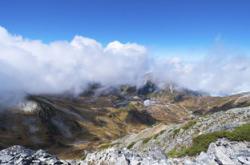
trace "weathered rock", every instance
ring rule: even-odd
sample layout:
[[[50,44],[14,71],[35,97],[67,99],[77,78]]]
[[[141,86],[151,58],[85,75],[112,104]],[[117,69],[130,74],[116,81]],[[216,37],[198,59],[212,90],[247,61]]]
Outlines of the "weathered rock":
[[[208,165],[250,165],[250,142],[238,142],[230,141],[226,139],[219,139],[215,142],[210,144],[207,152],[201,152],[198,156],[194,157],[172,158],[168,159],[164,153],[160,149],[156,148],[149,150],[150,151],[141,152],[124,148],[125,149],[119,149],[111,148],[87,154],[85,160],[61,160],[43,150],[34,151],[20,146],[14,146],[0,151],[0,164],[7,165],[11,164],[20,165],[41,165],[45,164],[54,165],[101,165],[139,165],[137,164],[146,165]]]
[[[219,164],[223,164],[232,165],[235,163],[229,158],[229,155],[227,155],[224,153],[223,152],[218,146],[215,150],[215,158],[217,159],[215,159]]]
[[[0,151],[0,164],[4,164],[9,165],[9,164],[18,165],[27,165],[32,164],[37,165],[44,164],[48,164],[52,165],[57,164],[67,164],[67,162],[64,162],[60,160],[55,156],[52,155],[48,153],[43,150],[34,151],[29,149],[27,149],[21,146],[13,146],[11,147]]]
[[[111,165],[135,165],[139,164],[146,165],[162,165],[167,164],[167,159],[163,152],[159,150],[152,150],[146,153],[141,153],[134,151],[129,150],[124,148],[125,149],[119,149],[119,150],[112,148],[106,150],[89,154],[87,156],[85,160],[83,161],[87,164],[91,164],[92,163],[98,165],[106,164]]]
[[[207,152],[201,152],[198,156],[194,157],[187,157],[174,159],[170,159],[167,161],[171,162],[175,162],[173,164],[195,165],[208,165],[206,164],[213,165],[242,165],[242,164],[246,165],[250,164],[249,162],[250,158],[250,150],[249,145],[250,147],[250,142],[235,142],[229,141],[226,139],[219,139],[214,143],[210,144]]]

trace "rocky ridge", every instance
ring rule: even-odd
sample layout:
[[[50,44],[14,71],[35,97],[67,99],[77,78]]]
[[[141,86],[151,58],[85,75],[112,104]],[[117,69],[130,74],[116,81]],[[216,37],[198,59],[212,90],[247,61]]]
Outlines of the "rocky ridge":
[[[83,162],[87,164],[95,164],[100,165],[104,164],[115,165],[140,165],[138,164],[147,165],[204,165],[208,165],[206,164],[213,165],[242,165],[242,164],[246,165],[250,164],[250,142],[241,142],[229,141],[226,139],[219,139],[215,142],[210,144],[207,152],[202,152],[197,156],[193,157],[175,158],[169,158],[159,149],[153,149],[145,153],[141,153],[137,151],[133,151],[126,149],[121,149],[117,150],[113,148],[103,151],[89,154]]]
[[[19,165],[24,165],[28,164],[35,165],[47,164],[52,165],[114,165],[178,165],[240,165],[250,165],[250,142],[240,142],[230,141],[226,139],[219,139],[215,142],[210,144],[207,152],[202,152],[197,156],[193,157],[175,158],[169,158],[159,149],[153,149],[147,152],[143,152],[133,151],[125,148],[121,149],[110,148],[105,150],[88,154],[84,160],[60,160],[55,156],[51,155],[46,152],[42,150],[35,151],[19,146],[14,146],[0,151],[0,163],[6,165],[12,164]]]
[[[124,147],[139,151],[146,151],[152,148],[160,148],[166,152],[166,153],[175,148],[182,147],[186,147],[192,145],[192,138],[202,134],[210,133],[218,131],[232,130],[237,127],[246,123],[250,123],[250,107],[246,107],[244,108],[234,108],[229,110],[225,112],[218,112],[213,114],[195,118],[192,120],[183,124],[178,124],[166,125],[162,124],[156,125],[150,128],[148,128],[138,133],[128,135],[120,139],[116,140],[112,142],[111,146],[118,148],[124,148]]]

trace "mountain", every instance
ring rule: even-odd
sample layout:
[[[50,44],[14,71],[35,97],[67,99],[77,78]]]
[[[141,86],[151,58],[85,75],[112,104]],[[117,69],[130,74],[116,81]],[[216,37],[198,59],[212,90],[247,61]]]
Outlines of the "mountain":
[[[14,144],[19,144],[37,149],[40,148],[45,148],[54,153],[59,154],[63,154],[64,150],[70,153],[80,151],[86,148],[90,149],[95,148],[99,145],[100,142],[111,140],[122,136],[130,132],[140,130],[149,126],[157,122],[148,113],[142,110],[133,109],[133,107],[118,108],[114,108],[114,105],[112,96],[108,97],[88,98],[81,97],[72,99],[72,98],[48,96],[29,96],[28,101],[24,103],[20,106],[12,109],[6,110],[1,112],[0,121],[0,137],[1,141],[0,146],[4,148]]]
[[[181,88],[172,84],[167,85],[163,88],[159,88],[154,83],[147,81],[143,86],[137,87],[126,85],[115,87],[105,87],[99,84],[90,84],[88,89],[83,92],[78,96],[73,96],[66,93],[59,95],[28,95],[24,101],[15,106],[6,108],[0,111],[0,148],[3,149],[16,145],[21,145],[36,150],[42,149],[45,150],[61,159],[80,159],[84,157],[92,163],[95,159],[93,155],[100,155],[105,154],[117,155],[111,150],[120,151],[126,155],[136,155],[137,152],[146,161],[148,154],[152,156],[154,152],[159,152],[168,157],[167,162],[176,159],[183,164],[182,158],[169,158],[172,157],[189,155],[192,162],[195,158],[191,155],[181,153],[181,151],[190,152],[187,148],[192,147],[194,138],[215,132],[222,131],[232,131],[245,124],[249,124],[249,119],[250,93],[244,93],[230,96],[218,97],[214,97],[204,93]],[[218,138],[225,137],[224,135],[213,139],[205,148],[211,143],[215,143]],[[231,141],[236,141],[232,137]],[[128,148],[124,152],[123,148]]]
[[[158,124],[137,133],[131,134],[116,140],[107,145],[103,148],[91,153],[87,153],[81,160],[61,160],[43,150],[34,151],[20,146],[14,146],[0,151],[0,164],[63,164],[67,165],[71,164],[86,165],[93,165],[91,164],[101,165],[105,164],[110,165],[150,164],[161,165],[177,165],[181,164],[188,165],[215,164],[235,165],[250,164],[249,158],[250,152],[249,148],[250,142],[250,107],[238,108],[231,109],[225,112],[217,112],[211,115],[199,117],[183,124],[174,124],[170,125]]]

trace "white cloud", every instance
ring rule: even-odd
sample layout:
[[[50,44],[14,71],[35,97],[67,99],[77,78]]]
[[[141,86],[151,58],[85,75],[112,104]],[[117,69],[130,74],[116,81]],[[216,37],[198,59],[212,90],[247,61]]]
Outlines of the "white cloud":
[[[246,55],[239,54],[232,52],[224,54],[225,53],[221,53],[222,47],[219,52],[213,52],[201,60],[193,62],[189,62],[181,60],[180,58],[176,58],[167,60],[162,60],[154,65],[153,70],[155,76],[161,79],[158,81],[163,82],[169,80],[175,82],[181,86],[191,89],[196,90],[201,90],[209,93],[215,95],[220,95],[237,93],[250,91],[250,57]]]
[[[153,57],[148,55],[148,51],[144,46],[133,43],[128,43],[124,44],[118,41],[114,41],[105,46],[92,39],[80,36],[75,36],[70,42],[66,41],[57,41],[47,44],[37,40],[31,40],[15,35],[10,34],[6,29],[0,26],[0,93],[31,93],[35,94],[46,93],[59,93],[67,91],[71,91],[76,94],[82,91],[89,82],[99,82],[105,85],[116,85],[128,83],[134,85],[139,85],[142,81],[146,73],[151,73],[153,78],[161,84],[171,81],[176,83],[182,86],[196,90],[201,90],[215,94],[228,94],[245,91],[250,91],[250,60],[249,56],[239,55],[231,52],[227,52],[224,48],[215,49],[209,52],[205,58],[192,62],[188,62],[181,57]]]
[[[58,41],[47,44],[37,41],[25,39],[19,36],[9,34],[4,28],[0,28],[0,80],[1,82],[0,91],[24,91],[28,93],[58,93],[71,90],[76,93],[81,92],[88,82],[99,82],[105,85],[116,85],[126,83],[137,84],[141,76],[144,72],[146,68],[147,52],[145,47],[143,46],[132,43],[123,44],[117,41],[111,42],[108,46],[103,48],[102,45],[95,40],[80,36],[75,36],[72,41]]]

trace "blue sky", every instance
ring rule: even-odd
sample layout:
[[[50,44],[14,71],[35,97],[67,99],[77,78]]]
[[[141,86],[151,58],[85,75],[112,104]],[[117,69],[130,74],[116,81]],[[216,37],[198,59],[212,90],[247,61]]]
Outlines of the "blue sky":
[[[122,42],[136,42],[154,48],[159,52],[169,50],[173,51],[178,50],[182,51],[189,50],[201,51],[213,45],[216,39],[220,38],[224,44],[234,47],[238,47],[247,50],[250,42],[250,0],[0,0],[0,25],[4,27],[13,34],[19,34],[28,38],[35,39],[39,39],[48,42],[55,40],[70,40],[77,34],[93,38],[104,44],[114,40],[118,40]]]
[[[18,90],[28,93],[58,93],[71,90],[76,93],[84,90],[84,86],[93,81],[108,85],[127,84],[137,85],[144,81],[144,75],[149,73],[160,83],[172,82],[189,89],[200,90],[217,95],[237,93],[250,90],[250,0],[0,0],[0,82],[4,82],[0,87],[0,92]],[[16,34],[32,40],[17,39]],[[41,40],[44,42],[33,42],[33,39]],[[63,40],[70,42],[61,42],[47,43]],[[102,48],[99,43],[103,44]]]

